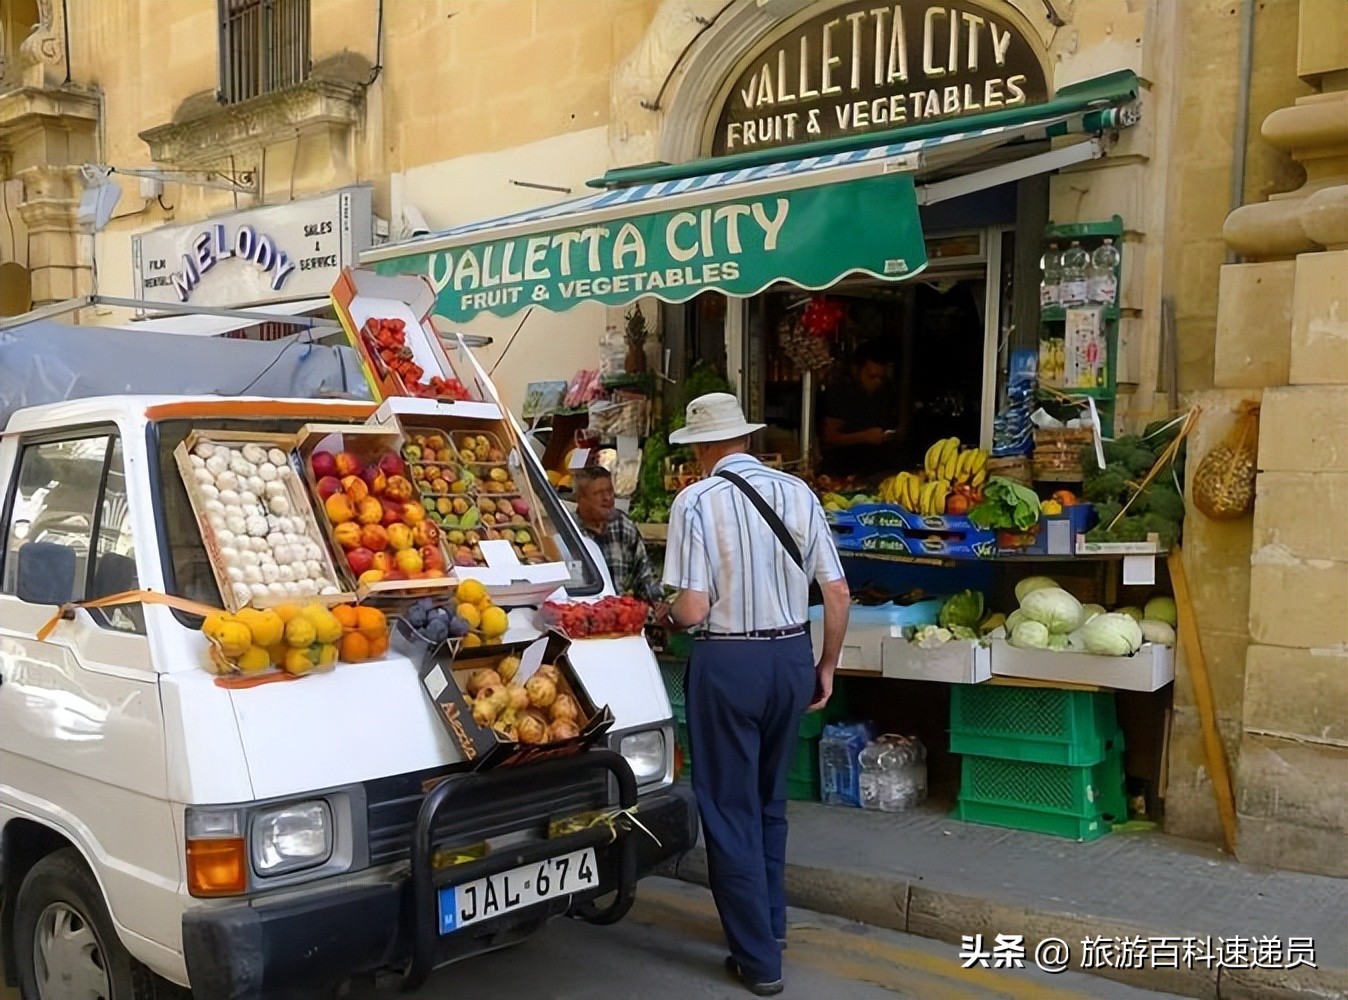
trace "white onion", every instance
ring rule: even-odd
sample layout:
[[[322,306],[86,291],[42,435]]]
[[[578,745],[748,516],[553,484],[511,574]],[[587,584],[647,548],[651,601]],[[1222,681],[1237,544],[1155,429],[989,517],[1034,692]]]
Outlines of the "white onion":
[[[296,578],[294,569],[291,565],[281,564],[276,569],[280,581],[286,583],[295,582]]]
[[[194,470],[194,479],[197,484],[202,485],[213,483],[214,478],[211,472],[206,469],[203,468]]]
[[[261,480],[265,482],[277,481],[279,473],[276,466],[269,462],[264,462],[258,466],[258,475]]]
[[[232,588],[236,604],[244,605],[251,599],[252,595],[251,588],[245,583],[234,583]]]
[[[259,463],[265,461],[267,456],[267,450],[263,447],[257,444],[248,444],[243,447],[241,457],[251,463]]]
[[[279,546],[286,544],[286,536],[282,533],[278,531],[274,531],[265,536],[269,547],[274,550]]]
[[[264,537],[258,536],[249,539],[253,551],[260,554],[265,554],[270,551],[270,547]]]
[[[312,541],[308,541],[305,546],[305,555],[307,560],[321,560],[323,555],[323,550],[317,542]]]
[[[272,547],[271,553],[278,565],[285,566],[293,561],[293,555],[290,547],[285,545],[281,545]]]
[[[216,499],[206,500],[202,508],[209,514],[225,515],[225,508],[222,502]]]
[[[205,459],[198,455],[194,454],[189,456],[190,464],[193,468],[199,470],[205,468],[206,464]]]
[[[335,586],[331,584],[327,584],[321,588],[319,592],[320,596],[328,596],[340,594],[340,590]]]
[[[267,585],[259,582],[251,585],[250,589],[254,598],[266,598],[269,592]]]
[[[193,454],[204,459],[208,459],[212,457],[216,450],[214,445],[206,441],[202,441],[195,446],[193,450]]]
[[[291,582],[277,585],[282,587],[285,595],[291,597],[301,596],[304,592],[298,583]]]
[[[317,581],[323,579],[325,575],[325,571],[321,562],[315,559],[306,560],[305,569],[309,577]]]
[[[260,567],[250,565],[242,567],[244,576],[244,580],[250,584],[255,584],[263,582],[263,577]]]
[[[246,533],[246,519],[239,513],[228,513],[226,516],[226,526],[228,530],[236,535],[242,535]]]
[[[289,515],[292,510],[292,506],[288,498],[282,495],[270,498],[268,505],[268,509],[273,513],[279,516]]]
[[[265,490],[266,483],[259,475],[249,475],[246,485],[248,490],[257,496],[261,496]]]
[[[239,501],[242,506],[250,509],[259,507],[260,501],[258,495],[250,490],[245,490],[239,493]]]
[[[260,566],[260,570],[263,581],[269,584],[277,582],[280,579],[278,567],[273,564]]]
[[[245,478],[253,473],[251,464],[241,457],[235,457],[230,460],[229,468],[231,472],[240,477]]]
[[[294,469],[288,464],[284,465],[278,467],[278,472],[281,479],[292,478],[295,474]]]
[[[222,545],[219,550],[221,560],[227,565],[232,565],[239,562],[239,553],[237,549],[231,546]]]
[[[227,472],[229,468],[228,459],[222,455],[218,454],[214,454],[206,460],[205,466],[214,476],[218,477]]]
[[[271,448],[267,453],[267,460],[274,465],[279,467],[288,463],[288,457],[285,452],[277,448]]]
[[[267,531],[267,524],[265,518],[260,515],[253,515],[247,519],[247,531],[250,536],[257,537],[265,536]]]
[[[232,472],[227,470],[217,475],[216,480],[216,486],[222,491],[232,490],[237,491],[240,486],[239,478]]]
[[[285,484],[279,480],[265,483],[264,494],[268,499],[278,496],[285,496],[287,493],[287,488]]]
[[[235,547],[236,533],[228,529],[217,531],[217,541],[222,548],[227,547]]]
[[[277,597],[281,597],[286,596],[286,585],[279,582],[275,582],[266,586],[270,596]]]
[[[218,499],[225,507],[238,507],[241,503],[241,495],[233,489],[222,488]]]
[[[274,526],[274,530],[280,533],[288,539],[295,529],[291,518],[287,516],[274,516],[268,519]]]
[[[209,500],[214,499],[218,499],[220,492],[213,483],[209,483],[201,484],[198,491],[202,497]]]
[[[207,514],[207,521],[217,533],[225,529],[225,516],[218,514]]]
[[[226,571],[230,580],[235,583],[242,582],[244,578],[244,572],[242,568],[238,566],[229,566]]]

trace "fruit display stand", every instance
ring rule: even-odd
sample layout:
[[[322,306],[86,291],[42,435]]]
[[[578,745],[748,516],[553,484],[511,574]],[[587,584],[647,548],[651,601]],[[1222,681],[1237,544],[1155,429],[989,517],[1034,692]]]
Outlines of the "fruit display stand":
[[[524,465],[525,460],[513,425],[494,403],[475,404],[471,410],[457,404],[448,406],[428,400],[393,397],[384,401],[372,417],[369,425],[392,430],[402,437],[405,444],[433,433],[441,435],[455,459],[456,482],[444,481],[451,488],[447,497],[430,494],[435,500],[444,538],[456,548],[448,553],[454,579],[482,582],[494,600],[531,603],[544,599],[571,577],[557,543],[545,528],[538,497]],[[463,446],[468,437],[487,441],[487,462],[479,462],[478,448]],[[449,499],[451,514],[440,513],[439,500]],[[483,521],[487,513],[505,520],[487,526]],[[496,509],[502,500],[510,501],[510,511]],[[465,514],[474,520],[468,528],[462,527]],[[528,533],[529,542],[519,541],[521,531]],[[455,492],[455,483],[463,483],[463,490]],[[466,451],[473,461],[464,461]]]
[[[429,319],[437,296],[428,281],[420,275],[382,276],[364,268],[344,268],[330,295],[335,309],[350,342],[359,355],[373,397],[378,401],[397,396],[410,396],[459,405],[492,400],[492,394],[471,369],[457,370]]]
[[[258,609],[288,603],[317,601],[329,605],[349,602],[353,588],[333,561],[300,471],[297,435],[212,430],[191,432],[173,451],[225,609],[233,614],[250,605]]]
[[[410,598],[447,591],[452,585],[447,571],[448,561],[439,528],[429,518],[414,489],[401,454],[403,439],[397,429],[338,425],[309,424],[297,432],[299,460],[333,552],[349,584],[362,598]]]

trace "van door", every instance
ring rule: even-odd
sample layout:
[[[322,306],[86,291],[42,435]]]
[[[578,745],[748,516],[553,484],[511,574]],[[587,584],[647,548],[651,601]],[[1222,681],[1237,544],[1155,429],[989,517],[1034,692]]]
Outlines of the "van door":
[[[167,796],[166,752],[158,688],[141,605],[74,611],[72,620],[62,620],[43,642],[34,637],[61,605],[138,589],[138,575],[131,531],[133,491],[129,490],[120,436],[114,427],[104,426],[2,442],[0,473],[11,468],[0,531],[0,818],[22,814],[57,828],[83,849],[104,887],[114,916],[137,913],[136,929],[147,932],[146,916],[165,910],[154,896],[179,884],[178,846]],[[178,940],[179,928],[166,926],[150,933],[161,944]]]

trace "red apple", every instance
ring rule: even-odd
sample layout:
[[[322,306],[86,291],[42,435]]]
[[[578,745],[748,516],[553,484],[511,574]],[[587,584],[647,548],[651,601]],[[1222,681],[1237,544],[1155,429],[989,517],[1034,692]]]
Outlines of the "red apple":
[[[406,464],[402,458],[394,453],[390,452],[382,456],[378,464],[379,468],[387,477],[402,476],[406,476]]]
[[[328,497],[336,493],[341,492],[342,489],[340,480],[334,476],[328,475],[318,480],[317,487],[317,492],[320,499],[326,501]]]
[[[346,553],[346,559],[351,570],[357,577],[372,568],[374,555],[370,550],[362,546],[354,549]]]
[[[373,554],[372,568],[381,572],[386,573],[395,568],[392,553],[388,551],[378,551]]]
[[[317,451],[312,454],[310,461],[311,468],[316,479],[335,476],[338,470],[338,465],[332,453],[324,451]]]
[[[364,464],[358,456],[348,451],[342,451],[335,457],[336,469],[336,474],[340,477],[344,478],[348,476],[359,475],[362,471]]]
[[[405,522],[405,512],[404,505],[387,499],[382,499],[383,512],[382,523],[385,527]],[[424,508],[417,504],[418,509],[422,510],[424,516]]]
[[[438,545],[424,545],[419,550],[425,569],[443,569],[444,565],[444,557],[442,552]]]
[[[382,493],[387,483],[387,478],[377,465],[368,465],[361,469],[359,476],[365,482],[371,494],[378,495]]]

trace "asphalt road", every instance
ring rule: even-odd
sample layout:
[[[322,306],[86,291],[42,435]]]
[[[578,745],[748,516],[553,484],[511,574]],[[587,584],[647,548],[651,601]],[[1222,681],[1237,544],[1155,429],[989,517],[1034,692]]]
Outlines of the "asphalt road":
[[[554,921],[537,937],[515,948],[462,962],[438,973],[414,997],[423,1000],[499,1000],[503,997],[534,997],[544,1000],[625,1000],[632,998],[679,997],[688,1000],[740,1000],[751,995],[727,977],[722,968],[725,951],[710,894],[683,882],[649,879],[640,884],[638,902],[627,919],[615,927],[602,928],[569,921]],[[794,909],[791,914],[784,998],[829,997],[838,1000],[1084,1000],[1164,1000],[1172,995],[1137,990],[1076,972],[1053,976],[1034,970],[964,969],[953,946]],[[347,992],[345,1000],[378,1000],[409,995],[362,986]],[[17,1000],[17,994],[0,986],[0,1000]]]

